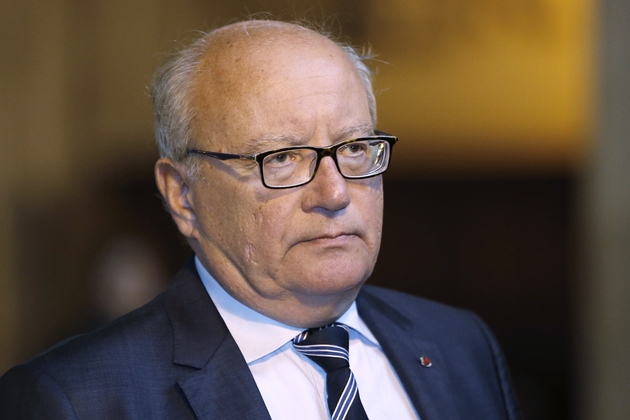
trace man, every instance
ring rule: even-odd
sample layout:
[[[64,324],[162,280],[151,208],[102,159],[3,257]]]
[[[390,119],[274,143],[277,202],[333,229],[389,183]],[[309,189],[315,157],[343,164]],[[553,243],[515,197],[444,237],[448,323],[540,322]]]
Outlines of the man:
[[[2,418],[292,419],[355,418],[386,419],[518,419],[502,354],[488,330],[474,315],[395,292],[363,286],[373,269],[380,245],[383,202],[382,173],[386,170],[396,138],[375,131],[375,108],[369,72],[356,53],[311,30],[292,24],[264,21],[247,21],[227,26],[207,34],[168,63],[157,76],[153,92],[157,135],[161,156],[155,168],[157,185],[178,228],[190,244],[196,256],[176,276],[170,288],[154,301],[94,333],[71,339],[33,360],[8,372],[0,383]]]

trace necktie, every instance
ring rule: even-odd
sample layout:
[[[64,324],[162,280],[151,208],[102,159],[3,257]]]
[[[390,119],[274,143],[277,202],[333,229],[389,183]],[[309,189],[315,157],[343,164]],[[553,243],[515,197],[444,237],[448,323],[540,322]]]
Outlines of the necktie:
[[[296,349],[322,367],[326,373],[326,386],[328,397],[328,406],[332,420],[367,420],[368,418],[361,403],[355,378],[349,367],[349,354],[348,350],[349,338],[347,326],[340,324],[331,324],[324,327],[305,331],[294,338],[293,344]]]

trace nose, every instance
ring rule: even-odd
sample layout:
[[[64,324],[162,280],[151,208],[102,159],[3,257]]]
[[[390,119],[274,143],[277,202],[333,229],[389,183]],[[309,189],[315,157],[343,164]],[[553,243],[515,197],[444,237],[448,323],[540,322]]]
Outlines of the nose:
[[[312,211],[317,209],[321,209],[333,212],[341,210],[345,208],[349,205],[351,200],[347,181],[340,173],[332,157],[327,156],[321,160],[315,176],[311,182],[305,186],[306,192],[303,203],[304,211]]]

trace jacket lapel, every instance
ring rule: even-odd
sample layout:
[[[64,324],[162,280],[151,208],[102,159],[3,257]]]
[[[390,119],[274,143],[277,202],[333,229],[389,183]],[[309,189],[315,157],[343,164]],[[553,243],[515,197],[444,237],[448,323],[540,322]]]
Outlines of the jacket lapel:
[[[447,371],[438,347],[433,343],[421,340],[421,334],[412,334],[412,322],[397,311],[391,306],[370,293],[370,287],[363,289],[357,300],[359,314],[375,336],[395,370],[421,419],[439,420],[438,419],[454,420],[459,418],[450,390]],[[420,361],[421,357],[430,358],[431,366],[426,368]],[[421,331],[421,327],[414,330]]]
[[[229,332],[198,276],[192,259],[180,270],[164,298],[164,305],[173,329],[174,347],[173,364],[194,368],[193,372],[182,375],[177,382],[192,409],[199,420],[214,419],[238,419],[271,420],[253,377],[239,349]]]
[[[193,369],[181,377],[176,381],[198,420],[225,419],[271,420],[262,398],[247,364],[199,278],[192,257],[185,267],[177,274],[173,283],[164,296],[164,305],[173,329],[174,345],[173,364]],[[357,303],[359,314],[378,340],[396,372],[421,419],[437,420],[441,419],[454,420],[459,418],[449,387],[447,372],[438,347],[433,343],[422,340],[421,326],[414,328],[410,320],[370,292],[371,288],[367,287],[360,293]],[[432,363],[431,367],[424,367],[420,362],[420,357],[429,357]]]
[[[214,419],[240,419],[271,420],[266,407],[251,374],[234,341],[230,337],[217,348],[208,364],[202,369],[178,379],[178,384],[186,397],[195,414],[199,420]]]

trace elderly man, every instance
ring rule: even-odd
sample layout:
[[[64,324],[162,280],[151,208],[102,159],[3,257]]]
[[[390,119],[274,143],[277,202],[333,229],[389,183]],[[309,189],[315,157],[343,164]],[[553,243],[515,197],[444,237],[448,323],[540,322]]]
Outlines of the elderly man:
[[[71,339],[6,374],[0,382],[1,418],[156,419],[441,419],[518,419],[503,356],[488,329],[472,314],[391,291],[363,285],[373,270],[380,245],[383,203],[382,173],[387,169],[396,137],[375,130],[375,104],[368,70],[353,49],[296,24],[247,20],[211,32],[178,54],[158,73],[153,92],[160,157],[155,169],[157,185],[178,228],[190,244],[196,256],[177,274],[170,288],[149,304],[94,333]]]

